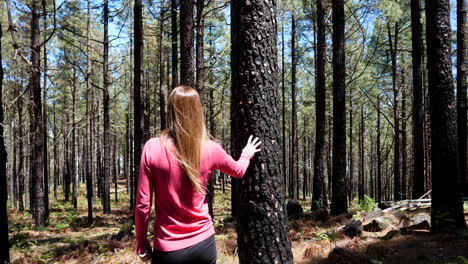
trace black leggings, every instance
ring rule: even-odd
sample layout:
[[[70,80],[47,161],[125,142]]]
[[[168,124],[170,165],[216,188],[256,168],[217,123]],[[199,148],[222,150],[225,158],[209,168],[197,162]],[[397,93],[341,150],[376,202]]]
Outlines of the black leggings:
[[[171,263],[183,264],[187,263],[188,264],[215,264],[217,257],[217,252],[215,240],[215,235],[213,235],[208,238],[196,244],[186,248],[178,250],[172,251],[160,251],[155,248],[153,252],[152,263],[155,264],[173,264]]]

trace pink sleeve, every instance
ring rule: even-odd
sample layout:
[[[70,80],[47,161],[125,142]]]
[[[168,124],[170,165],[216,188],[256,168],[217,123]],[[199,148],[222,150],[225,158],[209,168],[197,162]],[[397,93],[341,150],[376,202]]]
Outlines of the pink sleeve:
[[[150,144],[151,143],[147,142],[144,147],[142,153],[139,170],[138,184],[136,197],[135,214],[135,219],[136,239],[137,245],[136,249],[137,253],[142,253],[151,247],[151,245],[147,238],[148,223],[149,221],[152,203],[152,191],[153,187],[152,185],[150,169],[148,165],[148,160],[147,158]]]
[[[219,144],[215,143],[213,149],[214,158],[216,159],[215,164],[215,168],[226,174],[230,175],[236,178],[242,178],[246,171],[249,165],[251,159],[253,155],[243,152],[242,152],[241,156],[237,162],[228,154],[226,152]]]

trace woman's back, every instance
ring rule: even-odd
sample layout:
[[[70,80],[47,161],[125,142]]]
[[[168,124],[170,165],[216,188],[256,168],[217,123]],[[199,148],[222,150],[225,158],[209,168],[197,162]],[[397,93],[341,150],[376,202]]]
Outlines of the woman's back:
[[[137,205],[149,204],[151,197],[151,189],[153,188],[155,195],[154,199],[155,203],[156,220],[154,228],[155,236],[155,249],[166,251],[172,251],[187,247],[214,234],[212,220],[208,212],[208,204],[205,196],[194,191],[193,187],[176,157],[174,144],[167,142],[162,142],[160,138],[153,138],[146,143],[142,154],[138,192]],[[200,174],[200,182],[206,186],[212,172],[217,169],[235,177],[242,177],[249,163],[251,153],[244,153],[237,162],[232,159],[219,144],[213,141],[204,141],[202,148]],[[149,208],[143,206],[143,210],[149,212]]]

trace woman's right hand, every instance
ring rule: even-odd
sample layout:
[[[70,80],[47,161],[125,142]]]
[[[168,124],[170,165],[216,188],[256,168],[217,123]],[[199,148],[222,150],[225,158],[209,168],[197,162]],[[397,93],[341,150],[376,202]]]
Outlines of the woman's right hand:
[[[251,134],[246,145],[243,150],[243,154],[244,153],[250,156],[254,156],[254,154],[260,151],[262,150],[259,148],[258,148],[261,144],[263,142],[259,141],[259,138],[257,137],[253,138],[253,134],[252,136]]]

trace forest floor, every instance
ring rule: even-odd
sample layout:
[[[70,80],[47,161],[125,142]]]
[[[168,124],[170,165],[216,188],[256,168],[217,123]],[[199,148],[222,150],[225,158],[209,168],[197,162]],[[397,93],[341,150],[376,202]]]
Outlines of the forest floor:
[[[129,223],[130,213],[128,206],[129,202],[123,179],[118,184],[118,202],[115,201],[115,194],[112,189],[112,214],[104,215],[98,200],[94,208],[94,224],[87,225],[87,212],[85,186],[81,185],[78,203],[78,211],[74,210],[71,204],[63,201],[63,194],[59,193],[56,201],[51,194],[49,226],[37,231],[33,229],[32,216],[27,212],[20,213],[15,209],[9,208],[9,223],[12,263],[142,263],[134,252],[135,244],[135,236],[125,236],[120,241],[111,238],[118,234],[119,230],[131,228]],[[328,254],[336,247],[341,247],[360,255],[364,255],[373,259],[373,263],[468,263],[468,230],[450,234],[432,235],[427,231],[397,232],[394,237],[388,239],[387,233],[398,228],[393,225],[381,232],[364,232],[363,235],[352,239],[335,232],[329,232],[349,222],[350,218],[344,215],[330,218],[324,222],[315,222],[308,209],[310,208],[310,197],[303,201],[299,201],[305,210],[304,216],[297,220],[289,220],[290,234],[295,263],[363,263],[350,260],[346,262],[333,260]],[[238,263],[237,252],[237,239],[234,222],[230,221],[230,189],[223,193],[217,185],[214,207],[215,215],[216,240],[218,251],[218,263]],[[468,223],[468,209],[465,204],[465,219]],[[354,210],[352,204],[350,211]]]

